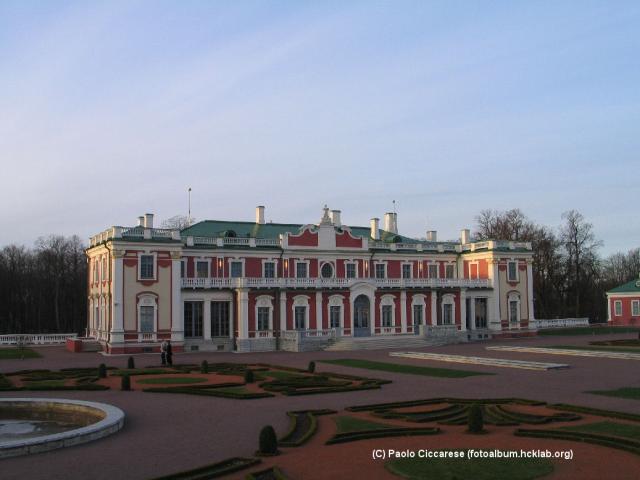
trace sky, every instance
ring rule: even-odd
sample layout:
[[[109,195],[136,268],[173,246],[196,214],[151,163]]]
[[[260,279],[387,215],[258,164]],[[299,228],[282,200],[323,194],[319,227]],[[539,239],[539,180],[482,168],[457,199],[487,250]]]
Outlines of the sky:
[[[563,212],[575,208],[592,224],[604,255],[640,247],[637,187],[640,179],[640,5],[638,1],[504,1],[117,1],[91,2],[0,0],[0,242],[32,245],[37,237],[50,234],[77,235],[84,239],[113,225],[134,225],[139,214],[154,212],[157,222],[187,212],[189,187],[194,218],[254,221],[254,206],[265,205],[267,222],[317,223],[325,205],[342,211],[342,223],[365,226],[396,206],[400,233],[423,238],[427,230],[437,230],[439,239],[457,239],[461,228],[473,228],[480,210],[520,208],[534,222],[558,228]]]

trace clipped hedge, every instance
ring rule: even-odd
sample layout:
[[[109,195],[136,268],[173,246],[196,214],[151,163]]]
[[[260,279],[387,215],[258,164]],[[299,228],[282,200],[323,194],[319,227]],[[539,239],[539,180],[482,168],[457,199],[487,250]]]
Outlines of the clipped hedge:
[[[266,469],[255,472],[250,473],[246,475],[245,480],[261,480],[265,479],[274,480],[288,480],[288,477],[285,476],[279,468],[274,466]]]
[[[367,439],[404,436],[411,436],[432,435],[440,432],[440,428],[404,428],[391,428],[385,429],[360,431],[337,434],[325,442],[326,445],[350,442]]]
[[[389,409],[410,407],[440,403],[463,404],[471,404],[475,403],[484,404],[506,404],[510,403],[533,406],[545,406],[545,402],[531,400],[518,398],[496,398],[474,399],[446,397],[439,397],[435,398],[406,401],[360,405],[349,407],[346,410],[354,412],[376,410],[380,411]]]
[[[154,480],[189,480],[218,478],[250,467],[259,464],[262,460],[255,458],[233,457],[219,462],[194,469],[155,478]]]
[[[163,393],[186,394],[236,399],[244,400],[262,398],[273,397],[273,394],[265,392],[254,392],[240,393],[225,391],[221,389],[232,387],[241,387],[245,384],[235,383],[223,383],[225,384],[209,385],[177,386],[167,387],[155,387],[143,389],[143,392],[154,393]]]
[[[640,415],[622,412],[579,406],[559,403],[549,405],[550,408],[558,410],[587,414],[605,417],[621,419],[640,422]]]

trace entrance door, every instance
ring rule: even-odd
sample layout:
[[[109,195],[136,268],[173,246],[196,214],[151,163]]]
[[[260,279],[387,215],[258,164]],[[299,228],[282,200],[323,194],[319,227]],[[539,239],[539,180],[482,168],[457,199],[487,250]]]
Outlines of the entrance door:
[[[354,306],[354,336],[370,336],[370,325],[369,321],[370,303],[369,298],[365,295],[360,295],[355,299]]]

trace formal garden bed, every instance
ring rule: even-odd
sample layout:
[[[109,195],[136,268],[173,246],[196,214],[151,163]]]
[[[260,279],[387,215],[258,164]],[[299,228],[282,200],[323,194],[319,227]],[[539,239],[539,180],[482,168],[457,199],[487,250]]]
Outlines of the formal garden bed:
[[[331,364],[349,367],[388,372],[416,375],[446,378],[462,378],[481,375],[495,375],[492,373],[457,369],[428,367],[394,363],[373,361],[361,359],[347,359],[323,360],[323,363]]]

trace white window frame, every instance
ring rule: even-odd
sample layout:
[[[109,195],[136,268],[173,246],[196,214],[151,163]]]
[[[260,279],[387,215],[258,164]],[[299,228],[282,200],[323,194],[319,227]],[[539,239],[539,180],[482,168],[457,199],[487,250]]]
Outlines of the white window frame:
[[[344,264],[344,278],[359,278],[358,271],[358,262],[356,261],[345,261]],[[352,265],[354,266],[355,276],[353,277],[348,277],[347,274],[347,265]]]
[[[266,295],[261,295],[256,298],[255,311],[255,331],[265,331],[258,329],[258,308],[260,307],[269,309],[268,322],[268,331],[273,331],[273,309],[274,311],[273,302],[273,297]]]
[[[640,300],[632,300],[631,303],[631,316],[640,316]]]
[[[456,325],[456,317],[455,294],[446,294],[442,296],[441,309],[441,325]],[[445,309],[445,305],[451,305],[451,323],[445,323],[445,314],[444,316]]]
[[[385,261],[374,261],[374,278],[377,279],[387,279],[388,277],[387,266],[387,262]],[[382,277],[378,277],[378,265],[382,265],[384,269],[384,276]]]
[[[329,328],[344,328],[344,297],[341,295],[331,295],[329,299],[327,307],[327,314],[328,324]],[[331,307],[340,307],[340,322],[339,327],[331,327]]]
[[[297,330],[296,328],[295,307],[306,307],[305,312],[305,326],[304,330],[309,330],[309,320],[310,310],[309,301],[310,297],[306,295],[297,295],[293,298],[292,307],[292,326],[293,330]]]
[[[311,278],[310,275],[310,261],[308,260],[295,260],[295,278]],[[306,276],[304,277],[299,277],[298,274],[298,265],[303,263],[306,264]]]
[[[157,252],[148,253],[144,252],[138,252],[138,271],[137,275],[139,281],[156,281],[158,277]],[[153,256],[153,278],[142,278],[141,274],[142,272],[142,256]]]
[[[320,263],[318,273],[318,277],[322,279],[332,279],[336,277],[336,269],[334,264],[330,261],[324,261]],[[322,276],[322,269],[323,269],[325,265],[329,265],[331,268],[331,276],[327,277]]]
[[[231,278],[244,278],[245,276],[245,259],[243,258],[237,258],[233,257],[235,258],[228,258],[228,277]],[[232,274],[232,264],[235,263],[241,263],[241,273],[240,277],[233,277]]]
[[[188,274],[188,264],[186,260],[187,259],[182,258],[180,262],[181,263],[181,278],[187,278]],[[183,276],[182,274],[183,272],[184,274]]]
[[[412,296],[411,309],[411,324],[415,326],[414,315],[414,306],[422,306],[422,320],[421,325],[426,325],[426,296],[423,294],[416,294]]]
[[[400,274],[401,278],[406,279],[410,279],[414,278],[413,271],[413,264],[414,263],[406,261],[408,262],[402,262],[401,265]],[[409,266],[409,275],[408,277],[404,277],[404,270],[405,266]]]
[[[520,263],[516,260],[509,260],[507,263],[507,281],[510,282],[515,283],[519,282],[519,267],[518,263]],[[511,278],[510,275],[510,265],[513,265],[511,264],[515,264],[515,278]]]
[[[453,263],[449,263],[445,264],[445,278],[448,279],[455,279],[456,277],[456,265]],[[447,271],[450,267],[452,271],[452,275],[451,277],[447,276]]]
[[[620,300],[615,300],[614,303],[614,316],[622,316],[622,301]]]
[[[142,333],[141,326],[141,307],[153,307],[153,332],[143,332],[146,333],[150,333],[157,334],[158,330],[158,309],[157,296],[152,294],[140,294],[137,299],[137,304],[136,308],[137,312],[137,323],[136,328],[138,333]]]
[[[520,294],[516,293],[517,292],[513,292],[508,295],[507,302],[507,318],[509,325],[519,325],[522,317],[521,305],[521,301]],[[517,304],[517,321],[512,321],[511,314],[511,303],[514,302]]]
[[[194,274],[195,278],[207,278],[211,277],[211,259],[201,258],[197,258],[195,259],[194,268]],[[198,264],[201,263],[205,263],[207,267],[206,270],[206,276],[204,277],[199,277],[198,272]]]
[[[396,326],[395,298],[395,296],[390,294],[384,294],[380,300],[379,310],[380,328],[390,328]],[[391,307],[391,325],[383,325],[383,307]]]
[[[434,279],[440,278],[440,273],[439,264],[436,262],[429,262],[427,265],[427,278],[436,278]],[[436,276],[431,276],[431,268],[435,267]]]
[[[262,277],[265,278],[278,278],[278,273],[277,266],[278,264],[276,259],[270,259],[272,258],[268,259],[263,259],[262,262]],[[266,263],[273,264],[274,272],[274,276],[272,277],[266,277]]]

